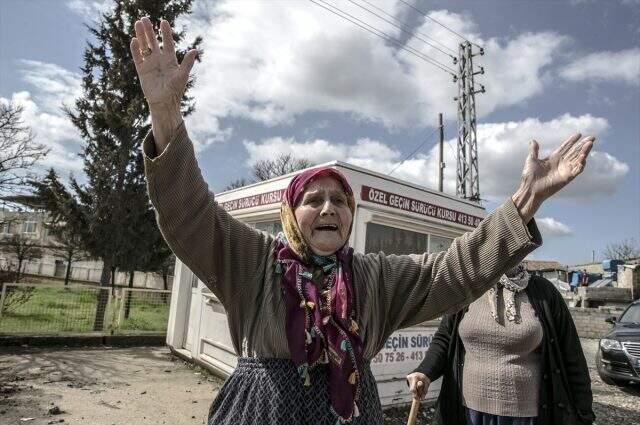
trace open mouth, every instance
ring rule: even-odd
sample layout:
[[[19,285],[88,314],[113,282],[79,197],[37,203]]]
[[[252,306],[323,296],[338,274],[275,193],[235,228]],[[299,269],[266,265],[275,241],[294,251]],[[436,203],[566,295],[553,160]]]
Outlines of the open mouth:
[[[336,231],[338,230],[338,226],[334,224],[324,224],[315,227],[315,230],[320,231]]]

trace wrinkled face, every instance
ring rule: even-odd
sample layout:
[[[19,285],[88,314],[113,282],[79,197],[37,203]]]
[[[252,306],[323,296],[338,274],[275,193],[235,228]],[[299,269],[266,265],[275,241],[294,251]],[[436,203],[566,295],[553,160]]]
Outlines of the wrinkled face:
[[[351,225],[352,219],[352,214],[347,202],[347,196],[344,192],[342,185],[336,180],[330,177],[322,177],[310,183],[307,187],[294,211],[295,218],[306,242],[315,254],[324,256],[333,254],[346,243]]]

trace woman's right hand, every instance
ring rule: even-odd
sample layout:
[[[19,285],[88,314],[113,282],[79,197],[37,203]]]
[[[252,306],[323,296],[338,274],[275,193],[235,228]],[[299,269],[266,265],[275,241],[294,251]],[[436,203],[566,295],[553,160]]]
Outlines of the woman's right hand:
[[[172,29],[167,21],[162,20],[160,24],[163,45],[161,49],[151,22],[146,16],[134,23],[136,36],[131,40],[130,49],[143,92],[149,106],[156,146],[160,153],[168,143],[172,133],[181,122],[180,103],[186,88],[189,76],[197,55],[197,50],[193,49],[187,52],[181,64],[178,64],[172,34]]]
[[[420,400],[424,400],[428,391],[428,388],[430,384],[430,381],[428,377],[422,373],[418,372],[413,372],[406,377],[407,382],[410,391],[413,395],[414,399]]]
[[[130,47],[136,70],[146,99],[151,109],[157,106],[166,105],[179,105],[185,90],[189,74],[198,52],[192,49],[185,55],[182,64],[178,64],[172,34],[172,29],[167,21],[162,20],[160,24],[163,45],[160,49],[151,21],[146,17],[135,22],[135,30],[136,36],[131,40]]]

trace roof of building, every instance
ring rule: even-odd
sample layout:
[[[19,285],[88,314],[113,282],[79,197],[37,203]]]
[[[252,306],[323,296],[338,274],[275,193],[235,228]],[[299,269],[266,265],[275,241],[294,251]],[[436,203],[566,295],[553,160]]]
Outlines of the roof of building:
[[[0,197],[0,200],[9,203],[18,204],[34,209],[42,209],[44,206],[40,200],[36,196],[32,195],[25,194],[23,195],[12,195]]]
[[[557,270],[562,270],[566,271],[566,266],[563,265],[556,261],[549,261],[527,260],[522,261],[525,265],[525,266],[528,271],[534,271]]]

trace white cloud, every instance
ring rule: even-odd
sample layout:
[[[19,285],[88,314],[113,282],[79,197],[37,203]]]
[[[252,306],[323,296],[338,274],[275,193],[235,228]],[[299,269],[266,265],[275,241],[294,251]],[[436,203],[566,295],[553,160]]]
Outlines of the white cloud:
[[[13,94],[11,99],[0,97],[0,103],[18,105],[23,108],[22,119],[24,124],[32,129],[34,140],[50,149],[49,154],[38,164],[42,167],[51,167],[68,171],[77,171],[82,169],[82,160],[78,157],[73,148],[75,143],[80,141],[80,137],[77,131],[68,118],[60,114],[53,114],[41,110],[34,100],[29,92],[24,91]]]
[[[37,141],[51,148],[50,152],[40,164],[46,167],[54,167],[62,170],[77,171],[82,169],[82,160],[78,157],[79,145],[82,141],[81,136],[63,110],[64,105],[75,111],[75,100],[82,96],[81,75],[68,70],[55,64],[23,59],[19,61],[20,69],[24,81],[30,86],[31,90],[14,93],[11,99],[3,99],[4,103],[11,101],[24,107],[23,120],[33,131]],[[215,116],[209,116],[204,119],[200,116],[188,116],[186,120],[197,151],[201,150],[210,143],[226,140],[232,133],[232,128],[220,129],[219,122]]]
[[[562,77],[570,81],[602,81],[621,82],[637,86],[640,86],[640,48],[633,48],[616,52],[606,51],[589,54],[582,58],[576,60],[564,67],[560,73]]]
[[[540,158],[545,157],[567,137],[571,134],[579,131],[586,135],[594,135],[598,138],[594,149],[590,155],[586,169],[580,177],[556,196],[556,198],[589,199],[604,197],[614,192],[617,186],[629,170],[629,166],[612,155],[598,150],[600,146],[605,144],[606,139],[605,134],[609,126],[606,119],[592,116],[588,114],[576,117],[567,113],[549,121],[542,121],[532,118],[517,122],[483,124],[478,126],[478,141],[480,176],[480,190],[483,197],[498,199],[504,198],[514,191],[518,185],[522,167],[528,151],[528,142],[532,139],[537,140],[540,146]]]
[[[113,6],[113,2],[101,0],[68,0],[66,5],[70,10],[84,18],[85,20],[90,21],[96,20],[101,14],[106,12]]]
[[[186,125],[189,130],[189,135],[194,146],[195,152],[201,152],[208,146],[213,143],[227,141],[233,133],[233,128],[229,127],[221,128],[221,124],[219,119],[212,115],[208,115],[200,108],[200,104],[196,103],[196,111],[192,114],[185,118]]]
[[[609,125],[605,119],[588,115],[576,117],[566,114],[549,121],[542,121],[532,118],[517,122],[491,123],[478,126],[478,142],[480,177],[480,190],[482,198],[500,202],[515,191],[519,182],[523,164],[528,152],[528,141],[535,137],[540,146],[540,157],[546,156],[569,135],[579,130],[585,134],[604,135]],[[260,141],[244,141],[249,155],[248,164],[287,153],[319,163],[331,161],[337,159],[388,174],[399,165],[403,155],[394,148],[382,142],[363,138],[352,145],[336,143],[320,139],[301,142],[291,138],[276,137]],[[605,197],[614,192],[629,170],[629,165],[605,152],[594,150],[590,155],[587,167],[582,175],[568,187],[555,196],[556,199],[570,199],[587,200]],[[437,187],[438,169],[438,146],[434,143],[427,153],[420,153],[403,163],[392,175],[433,189]],[[444,160],[447,166],[444,171],[444,190],[448,193],[455,194],[456,165],[455,140],[448,140],[444,149]],[[597,141],[596,148],[602,143]]]
[[[369,139],[358,139],[354,145],[335,143],[322,139],[318,139],[300,142],[292,138],[287,139],[276,137],[262,140],[262,142],[244,141],[249,157],[246,164],[251,165],[262,159],[271,159],[282,154],[290,154],[298,158],[304,158],[317,163],[339,160],[369,169],[388,174],[395,169],[392,176],[420,184],[429,187],[437,187],[437,152],[434,148],[427,154],[419,154],[415,157],[405,162],[398,168],[403,155],[393,147],[382,142]],[[455,168],[452,167],[454,155],[448,148],[445,152],[445,160],[449,166],[445,171],[446,192],[455,192]]]
[[[187,29],[187,40],[199,34],[203,37],[204,56],[194,69],[197,81],[194,93],[198,108],[192,120],[197,137],[207,144],[208,133],[221,140],[219,119],[230,116],[250,119],[269,125],[293,123],[298,115],[312,111],[329,111],[349,114],[357,119],[381,123],[390,128],[428,125],[437,112],[444,112],[446,117],[455,117],[455,101],[457,86],[451,76],[321,8],[309,2],[285,2],[276,7],[268,2],[252,2],[250,8],[245,2],[223,1],[212,3],[198,3],[193,14],[180,21]],[[433,11],[431,16],[486,47],[486,56],[474,58],[487,69],[487,74],[476,77],[479,83],[486,84],[488,92],[478,97],[478,112],[481,117],[498,108],[519,103],[542,92],[545,72],[566,40],[564,36],[549,32],[521,34],[512,39],[481,39],[471,18],[445,11]],[[397,29],[345,1],[332,3],[389,34],[399,34]],[[441,27],[426,19],[417,29],[457,50],[457,39]],[[450,58],[412,37],[406,43],[453,68]],[[395,0],[386,0],[376,5],[391,13],[404,11]]]
[[[485,66],[487,72],[479,81],[487,85],[487,93],[478,96],[479,116],[486,115],[499,108],[512,105],[517,105],[532,97],[542,93],[545,83],[547,70],[560,51],[562,46],[568,41],[567,37],[549,32],[541,33],[526,33],[518,36],[502,46],[496,39],[492,39],[485,43],[486,57],[480,57],[479,62]]]
[[[366,138],[357,140],[355,145],[339,144],[334,144],[326,140],[318,139],[305,142],[298,142],[291,138],[274,137],[265,139],[260,143],[245,140],[244,144],[249,154],[246,164],[251,165],[260,160],[267,159],[272,159],[280,155],[289,154],[298,158],[305,158],[317,163],[329,162],[337,159],[344,160],[353,164],[374,169],[380,169],[375,167],[375,163],[384,163],[399,157],[400,153],[392,148],[380,142]]]
[[[63,105],[73,107],[75,99],[81,94],[81,76],[55,64],[31,60],[20,60],[19,64],[23,79],[31,87],[32,91],[22,91],[13,93],[11,98],[0,98],[0,102],[19,105],[23,108],[22,119],[25,125],[30,127],[35,137],[35,141],[50,148],[50,152],[39,164],[43,167],[54,167],[63,171],[78,171],[82,169],[82,161],[77,155],[78,145],[81,141],[80,135],[62,109]]]
[[[34,96],[40,108],[51,113],[60,113],[63,105],[73,107],[76,99],[81,96],[82,92],[81,83],[81,76],[55,64],[31,60],[19,60],[24,81],[34,87]]]
[[[486,87],[487,92],[476,96],[478,117],[482,117],[502,107],[520,104],[524,101],[541,93],[544,87],[546,71],[569,39],[564,36],[552,32],[524,33],[510,39],[483,39],[475,32],[475,24],[466,17],[445,11],[437,11],[430,14],[439,21],[476,43],[484,47],[485,55],[474,57],[474,65],[485,67],[485,74],[475,76],[476,89],[481,84]],[[451,99],[457,95],[457,86],[451,83],[450,77],[440,72],[436,72],[432,66],[425,63],[413,61],[415,65],[411,77],[415,82],[418,92],[409,98],[413,102],[407,102],[406,107],[415,110],[422,117],[431,117],[440,112],[444,112],[445,117],[456,117],[456,105]],[[420,30],[439,40],[444,40],[445,44],[455,46],[458,40],[444,29],[431,21],[426,20]],[[409,60],[410,54],[401,51],[399,55]],[[431,56],[434,49],[427,50]]]
[[[571,235],[572,231],[569,226],[550,217],[544,217],[540,218],[536,218],[536,222],[543,237],[544,238],[552,237],[557,236],[564,236]]]

